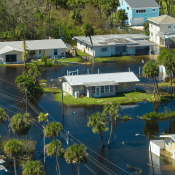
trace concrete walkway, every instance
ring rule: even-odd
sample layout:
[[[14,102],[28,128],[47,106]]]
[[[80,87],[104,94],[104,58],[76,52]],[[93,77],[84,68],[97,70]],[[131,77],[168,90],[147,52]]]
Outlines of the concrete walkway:
[[[138,30],[144,30],[144,27],[142,26],[132,26],[134,27],[130,27],[130,28]]]

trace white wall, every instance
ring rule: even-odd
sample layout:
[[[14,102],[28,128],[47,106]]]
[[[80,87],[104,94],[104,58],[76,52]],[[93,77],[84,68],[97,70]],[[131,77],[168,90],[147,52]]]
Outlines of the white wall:
[[[164,150],[165,148],[165,141],[163,140],[151,140],[150,142],[149,151],[150,149],[150,145],[151,147],[151,152],[157,155],[158,156],[160,156],[160,150]]]
[[[150,36],[150,40],[158,44],[160,44],[160,36],[159,38],[158,33],[160,30],[160,25],[154,24],[156,23],[149,22],[149,26]]]
[[[17,55],[17,62],[19,63],[23,63],[22,56],[22,52],[14,51],[13,51],[0,55],[0,62],[4,62],[2,63],[6,62],[6,55],[15,54]],[[10,63],[10,62],[9,61],[9,63]]]

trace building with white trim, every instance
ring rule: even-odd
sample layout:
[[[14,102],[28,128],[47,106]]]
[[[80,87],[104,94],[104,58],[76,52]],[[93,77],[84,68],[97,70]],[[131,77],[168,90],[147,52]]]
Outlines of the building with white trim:
[[[175,18],[172,17],[167,15],[162,15],[157,17],[151,18],[148,19],[149,23],[150,41],[152,41],[156,43],[165,47],[170,45],[174,45],[175,29]]]
[[[30,56],[34,58],[39,58],[43,55],[51,56],[62,57],[66,56],[66,52],[67,48],[66,44],[60,39],[47,39],[43,40],[32,40],[26,41],[26,49],[30,51]],[[5,63],[5,64],[16,63],[23,63],[22,56],[23,49],[22,44],[23,46],[23,41],[11,41],[7,42],[0,42],[0,64]]]
[[[63,78],[64,82],[63,83],[63,90],[70,94],[71,95],[76,96],[76,93],[78,93],[80,97],[81,95],[89,97],[93,97],[98,98],[98,97],[115,96],[117,92],[135,91],[135,83],[140,81],[133,72],[121,72],[117,73],[112,73],[92,74],[74,75],[64,76]]]

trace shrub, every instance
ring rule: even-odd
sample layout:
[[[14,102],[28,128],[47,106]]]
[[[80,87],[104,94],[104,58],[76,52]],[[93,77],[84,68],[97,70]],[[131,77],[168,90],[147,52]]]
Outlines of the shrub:
[[[140,119],[140,117],[141,116],[137,115],[137,119]]]
[[[150,112],[150,118],[152,119],[156,119],[157,117],[157,112]]]
[[[130,118],[126,115],[124,115],[123,118],[123,120],[129,120]]]
[[[139,170],[139,174],[142,174],[142,170]]]
[[[47,56],[45,55],[44,54],[41,58],[41,63],[44,63],[45,67],[47,64]]]

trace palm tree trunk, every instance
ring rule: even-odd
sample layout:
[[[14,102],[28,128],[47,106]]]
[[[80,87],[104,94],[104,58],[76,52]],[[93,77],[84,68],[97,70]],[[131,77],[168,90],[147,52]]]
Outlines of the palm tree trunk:
[[[74,175],[73,168],[73,163],[71,162],[72,175]]]
[[[77,164],[78,171],[78,175],[80,175],[80,166],[81,165]]]
[[[14,157],[14,167],[15,175],[17,175],[16,168],[16,157]]]
[[[111,124],[111,129],[109,139],[107,144],[110,145],[110,143],[112,135],[113,129],[113,125],[114,119],[112,119]]]
[[[104,137],[103,136],[103,132],[101,130],[100,134],[103,146],[105,146]]]
[[[172,71],[170,69],[170,73],[171,83],[171,99],[172,97]]]
[[[93,59],[95,62],[94,54],[93,45],[91,36],[89,36],[90,38],[92,48],[93,54]]]
[[[9,133],[4,123],[2,123],[4,128],[6,131],[10,139],[10,137]]]
[[[56,137],[55,139],[56,151],[56,165],[57,175],[58,175],[58,171],[59,173],[59,175],[61,175],[60,172],[59,164],[58,160],[57,151],[57,146]]]
[[[159,94],[159,90],[157,80],[155,76],[155,80],[157,89],[158,96]]]
[[[153,78],[154,90],[154,98],[155,96],[155,91],[156,93],[155,89],[155,85],[154,78]]]

